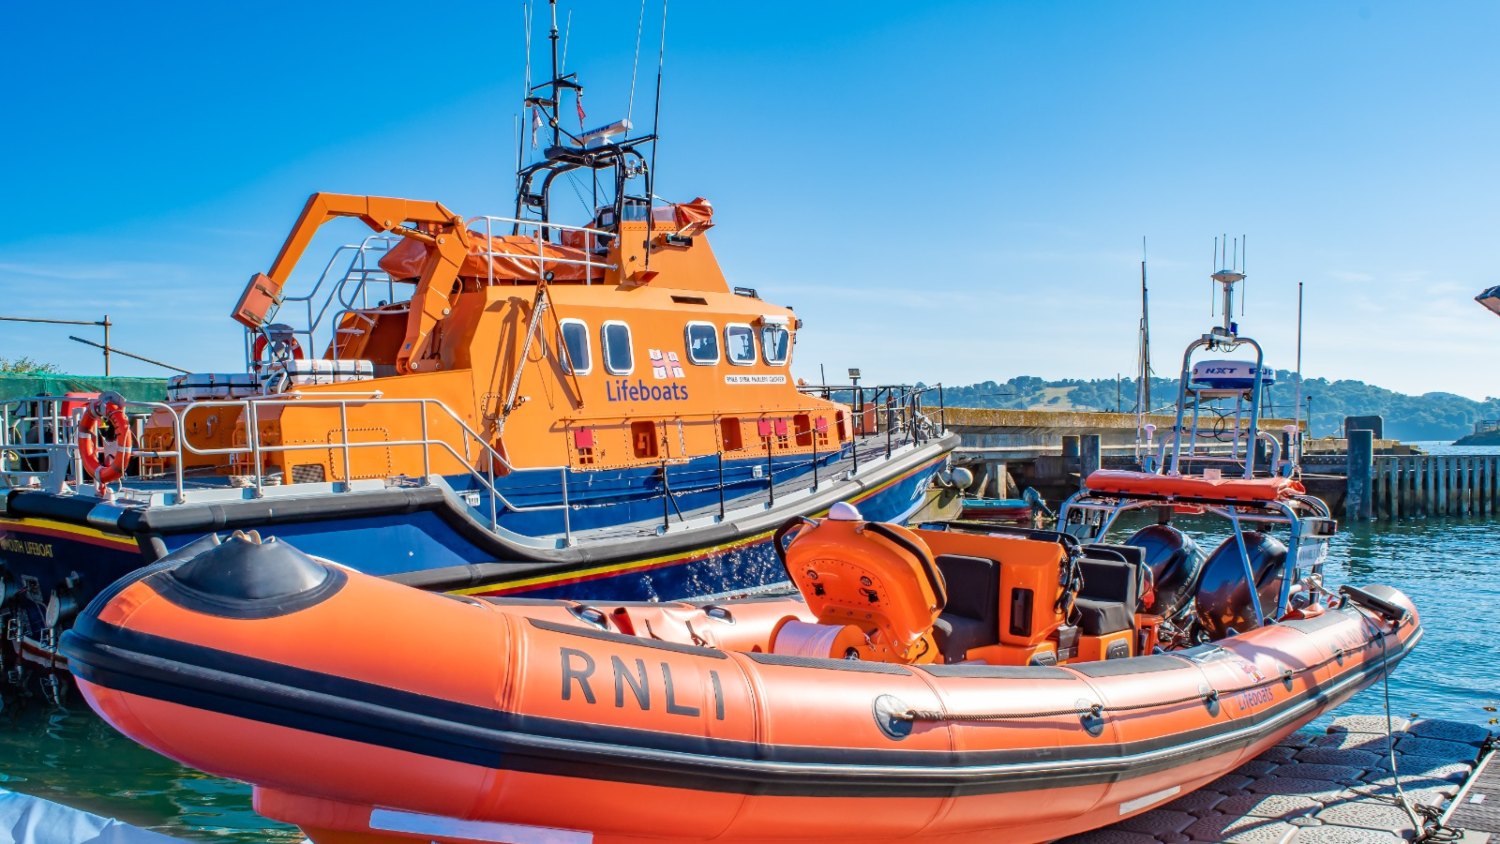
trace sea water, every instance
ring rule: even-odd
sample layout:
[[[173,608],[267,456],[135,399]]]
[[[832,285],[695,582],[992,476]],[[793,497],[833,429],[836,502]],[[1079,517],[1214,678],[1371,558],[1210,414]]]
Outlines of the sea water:
[[[1330,585],[1383,583],[1399,587],[1415,601],[1427,632],[1423,643],[1389,676],[1390,698],[1393,715],[1445,718],[1484,725],[1494,724],[1500,692],[1500,522],[1427,519],[1388,525],[1354,525],[1332,542],[1327,572]],[[120,736],[83,706],[75,694],[71,711],[49,711],[37,706],[15,707],[0,715],[0,787],[36,795],[187,839],[224,842],[295,842],[303,839],[296,830],[264,820],[251,811],[249,787],[178,766]],[[1339,708],[1342,713],[1372,714],[1385,712],[1382,684],[1378,682]],[[1223,524],[1188,519],[1182,524],[1212,549]]]

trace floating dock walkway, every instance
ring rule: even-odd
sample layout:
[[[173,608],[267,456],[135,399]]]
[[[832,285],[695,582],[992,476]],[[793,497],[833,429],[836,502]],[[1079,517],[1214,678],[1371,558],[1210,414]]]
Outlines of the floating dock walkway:
[[[1105,829],[1063,839],[1055,844],[1380,844],[1413,840],[1413,823],[1400,804],[1387,752],[1385,716],[1339,717],[1323,736],[1300,731],[1234,772],[1168,804]],[[1463,836],[1439,837],[1435,841],[1500,844],[1500,762],[1477,772],[1480,761],[1489,762],[1489,731],[1479,726],[1451,721],[1394,719],[1392,732],[1401,787],[1412,804],[1447,809],[1448,825],[1465,829]]]
[[[1066,838],[1054,844],[1380,844],[1413,840],[1413,824],[1399,803],[1386,749],[1385,716],[1362,715],[1338,718],[1323,736],[1299,731],[1233,773],[1161,807],[1108,828]],[[1412,804],[1440,809],[1445,825],[1465,832],[1443,835],[1431,840],[1464,844],[1500,844],[1500,766],[1490,732],[1481,726],[1451,721],[1394,719],[1393,737],[1401,785]],[[0,789],[0,840],[22,844],[178,844],[179,840],[50,802]]]

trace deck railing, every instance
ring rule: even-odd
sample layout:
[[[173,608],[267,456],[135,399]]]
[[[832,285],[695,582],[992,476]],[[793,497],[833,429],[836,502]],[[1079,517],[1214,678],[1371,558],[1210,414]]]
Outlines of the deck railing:
[[[409,479],[418,484],[431,483],[435,455],[462,466],[474,483],[487,494],[488,527],[497,532],[500,512],[560,512],[565,543],[572,543],[570,472],[590,470],[576,465],[527,466],[526,472],[558,472],[562,500],[555,504],[518,504],[501,493],[496,476],[519,470],[441,400],[426,398],[386,398],[378,392],[293,393],[237,399],[205,399],[189,403],[127,402],[125,406],[135,428],[137,471],[123,479],[121,494],[125,499],[158,494],[165,506],[187,504],[195,493],[185,457],[224,457],[229,465],[244,463],[246,472],[234,476],[257,496],[263,496],[267,486],[296,486],[298,480],[269,475],[263,470],[266,454],[336,450],[343,478],[328,485],[335,494],[353,489],[354,455],[358,449],[420,448],[421,476]],[[85,477],[75,438],[80,410],[63,413],[66,397],[36,396],[0,406],[0,488],[37,487],[58,493]],[[775,504],[777,477],[811,472],[813,491],[820,487],[819,467],[834,454],[819,448],[820,432],[810,418],[826,408],[810,407],[758,414],[789,419],[787,435],[795,444],[800,436],[810,442],[810,450],[791,452],[793,466],[786,466],[787,450],[778,455],[767,437],[767,502]],[[884,431],[884,459],[900,447],[922,443],[942,430],[939,423],[911,402],[893,406],[880,430],[858,432],[848,443],[831,434],[841,460],[846,446],[854,463],[848,475],[858,475],[861,459],[861,434],[866,445]],[[283,444],[263,442],[259,422],[265,415],[291,408],[321,408],[337,410],[339,438],[332,442]],[[408,439],[357,441],[350,436],[350,410],[382,407],[381,413],[415,412],[419,436]],[[221,448],[194,444],[186,437],[188,412],[210,409],[239,411],[245,442]],[[145,418],[156,414],[170,423],[171,442],[164,447],[145,447],[141,436]],[[719,516],[726,514],[724,461],[759,448],[748,446],[730,450],[721,440],[714,455],[718,465]],[[662,461],[663,520],[669,525],[675,499]],[[682,425],[701,416],[701,424],[715,424],[732,414],[704,413],[657,421]],[[165,482],[166,491],[128,485],[130,480]],[[143,474],[139,467],[147,461],[165,470]],[[599,422],[619,417],[589,417],[571,422]],[[804,431],[794,420],[808,415],[810,425]],[[437,426],[456,437],[433,435]]]
[[[380,307],[398,303],[396,283],[379,265],[379,260],[400,242],[401,238],[386,233],[368,236],[359,243],[344,244],[335,249],[310,290],[304,294],[285,296],[273,317],[279,323],[291,325],[291,332],[309,356],[321,356],[323,348],[331,344],[336,356],[342,346],[340,333],[367,330],[370,326],[344,326],[345,316],[351,313],[369,313]],[[468,219],[464,225],[471,233],[484,235],[483,246],[471,250],[469,255],[485,259],[488,284],[495,285],[494,258],[502,256],[522,264],[535,265],[535,278],[545,278],[550,266],[584,266],[586,285],[604,281],[605,273],[617,265],[594,259],[598,249],[617,235],[594,228],[486,215]],[[552,232],[577,233],[584,244],[584,259],[546,255],[544,247],[559,245],[551,241]],[[536,254],[514,253],[492,249],[494,236],[525,232],[535,245]],[[249,365],[258,331],[247,331],[245,351]],[[384,286],[385,297],[372,309],[371,288]]]

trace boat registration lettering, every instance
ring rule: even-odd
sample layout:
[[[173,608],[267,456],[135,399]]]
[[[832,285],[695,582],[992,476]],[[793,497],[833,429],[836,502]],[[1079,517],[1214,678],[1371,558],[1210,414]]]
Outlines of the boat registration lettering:
[[[723,381],[727,385],[758,385],[781,384],[787,383],[787,376],[783,374],[726,374]]]
[[[657,703],[669,714],[695,718],[701,716],[703,708],[680,701],[670,664],[664,661],[650,667],[645,659],[626,660],[610,654],[608,672],[611,683],[615,708],[626,708],[627,702],[642,711],[650,711]],[[573,700],[576,695],[588,704],[597,705],[600,700],[594,688],[597,681],[601,689],[607,688],[598,662],[589,652],[563,646],[560,650],[561,670],[561,700]],[[725,720],[726,715],[722,682],[716,670],[708,670],[715,720]]]
[[[42,558],[54,558],[54,544],[27,540],[22,540],[10,537],[0,537],[0,551]]]

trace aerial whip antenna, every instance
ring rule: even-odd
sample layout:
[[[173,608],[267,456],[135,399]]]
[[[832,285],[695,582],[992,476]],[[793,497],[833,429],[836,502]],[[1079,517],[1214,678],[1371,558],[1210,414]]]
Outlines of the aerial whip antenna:
[[[1149,343],[1149,323],[1146,237],[1142,237],[1141,284],[1141,314],[1138,339],[1139,349],[1136,406],[1137,414],[1136,458],[1140,460],[1141,440],[1144,433],[1145,419],[1151,408],[1151,387],[1150,383],[1151,371]]]
[[[549,0],[551,16],[551,23],[548,37],[551,45],[552,89],[552,103],[553,113],[550,121],[553,134],[552,146],[557,147],[561,145],[561,134],[559,114],[561,85],[558,48],[559,34],[556,17],[557,6],[555,0]]]
[[[646,252],[646,266],[649,267],[652,250],[651,242],[654,237],[654,213],[656,169],[656,157],[659,144],[659,118],[664,62],[666,25],[668,8],[666,0],[662,1],[662,17],[653,122],[651,159],[647,176],[647,205],[648,241]]]
[[[643,28],[644,14],[646,0],[641,0],[632,69],[630,90],[627,109],[627,119],[633,123],[633,104],[635,93],[640,50],[640,45]]]

